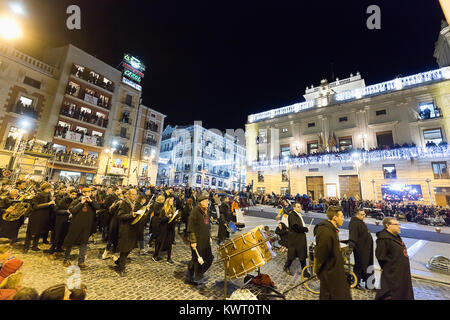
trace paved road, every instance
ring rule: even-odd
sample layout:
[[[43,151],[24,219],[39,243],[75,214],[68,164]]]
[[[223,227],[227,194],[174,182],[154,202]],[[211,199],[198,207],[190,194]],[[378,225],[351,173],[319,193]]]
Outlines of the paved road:
[[[176,238],[177,243],[173,248],[172,258],[176,265],[170,265],[165,262],[153,262],[150,255],[139,255],[136,249],[130,255],[131,260],[127,268],[127,276],[123,278],[119,277],[111,268],[113,264],[111,259],[103,260],[99,258],[104,248],[104,243],[90,243],[87,258],[88,269],[81,272],[81,279],[88,287],[88,299],[94,300],[224,300],[223,279],[224,270],[222,264],[214,263],[207,274],[206,288],[201,291],[183,282],[188,262],[190,258],[190,250],[182,241],[178,234]],[[26,254],[21,253],[25,232],[23,227],[20,234],[20,242],[14,246],[13,254],[25,261],[22,270],[24,277],[23,286],[34,287],[40,292],[53,285],[66,282],[69,276],[62,264],[62,259],[56,260],[50,260],[46,253],[30,251]],[[276,257],[261,268],[261,272],[270,275],[278,290],[283,292],[299,283],[299,276],[287,276],[282,270],[286,257],[286,253],[278,253]],[[416,299],[433,300],[450,300],[450,286],[421,280],[412,280]],[[286,294],[286,300],[317,300],[318,296],[311,293],[301,286]],[[374,292],[352,289],[352,297],[356,300],[374,300]],[[243,278],[228,283],[229,294],[235,289],[243,285]],[[259,219],[248,217],[249,221],[248,226],[241,233],[260,223]],[[291,272],[299,271],[300,267],[297,259],[291,266]],[[217,246],[214,242],[213,251],[217,261]],[[77,250],[74,249],[72,262],[75,263]],[[213,226],[213,234],[217,235],[217,226]],[[48,249],[48,245],[40,244],[41,249]],[[250,223],[251,218],[254,222]]]
[[[450,233],[438,233],[434,231],[421,230],[413,229],[402,228],[401,235],[402,238],[408,238],[424,240],[437,242],[446,243],[450,244]],[[249,211],[245,210],[245,214],[251,216],[264,218],[269,219],[275,219],[278,213],[271,212],[266,210],[262,212],[254,209],[250,209]],[[314,220],[313,225],[315,225],[322,220],[326,220],[325,214],[311,213],[306,213],[303,218],[306,224],[310,224],[313,218]],[[378,225],[370,223],[367,223],[368,228],[371,233],[375,233],[382,230],[383,228],[382,224]],[[346,220],[341,228],[348,230],[349,220]]]

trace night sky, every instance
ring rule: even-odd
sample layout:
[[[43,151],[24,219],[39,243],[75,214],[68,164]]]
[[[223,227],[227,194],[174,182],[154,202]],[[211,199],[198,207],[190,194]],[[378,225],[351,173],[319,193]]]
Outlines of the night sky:
[[[166,124],[191,124],[195,120],[201,120],[206,128],[231,129],[244,128],[248,115],[303,101],[305,86],[317,86],[324,77],[333,82],[332,75],[341,79],[359,71],[368,85],[407,75],[439,68],[433,55],[443,16],[438,0],[415,0],[279,1],[246,0],[236,1],[185,1],[162,0],[156,1],[78,0],[22,0],[28,11],[27,21],[26,50],[36,51],[43,46],[57,46],[71,43],[113,66],[118,66],[125,52],[139,56],[147,66],[143,87],[143,103],[167,115]],[[82,15],[82,31],[69,31],[66,27],[66,8],[71,4],[80,5]],[[381,7],[381,30],[370,30],[366,28],[367,7],[374,4]]]

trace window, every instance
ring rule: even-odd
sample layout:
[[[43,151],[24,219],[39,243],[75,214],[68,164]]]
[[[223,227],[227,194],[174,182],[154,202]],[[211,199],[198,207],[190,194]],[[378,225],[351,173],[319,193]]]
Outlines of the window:
[[[120,134],[121,137],[126,137],[127,131],[127,129],[123,127],[121,127]]]
[[[41,85],[41,82],[28,77],[25,77],[24,79],[24,83],[29,85],[35,88],[40,89]]]
[[[428,144],[433,143],[437,145],[441,142],[443,141],[441,129],[439,128],[435,129],[423,130],[424,140],[426,144]]]
[[[310,154],[317,153],[318,151],[318,141],[312,141],[307,143],[307,153]]]
[[[348,117],[339,117],[339,122],[347,122],[348,121]]]
[[[385,115],[386,115],[386,109],[382,109],[384,110],[380,110],[376,111],[376,116]]]
[[[102,137],[103,135],[103,133],[93,130],[92,129],[92,133],[93,137],[94,135]]]
[[[264,182],[264,175],[262,171],[258,171],[258,182]]]
[[[283,145],[279,148],[281,149],[280,152],[281,158],[290,157],[290,146],[288,145]]]
[[[155,114],[151,114],[151,117],[156,118],[156,115]]]
[[[129,105],[127,106],[132,106],[132,96],[128,94],[127,93],[125,100],[125,104]]]
[[[78,126],[77,125],[76,130],[78,130],[80,133],[82,131],[86,134],[88,132],[87,128],[82,127]]]
[[[396,179],[396,172],[395,165],[393,164],[386,164],[388,165],[383,165],[383,169],[384,179]]]
[[[91,112],[91,110],[90,109],[85,107],[81,107],[81,112],[85,112],[90,114]]]
[[[308,128],[313,127],[315,127],[315,122],[310,122],[312,123],[308,123]]]
[[[70,124],[62,121],[59,121],[58,124],[59,126],[64,127],[68,127],[70,130]]]
[[[288,188],[286,187],[282,187],[281,190],[281,195],[285,195],[288,194]]]
[[[382,148],[386,146],[393,146],[394,142],[393,143],[392,131],[387,131],[383,132],[380,132],[376,133],[377,139],[377,143],[378,147]]]
[[[288,178],[287,170],[282,170],[282,182],[285,182],[289,181],[289,176]]]
[[[284,133],[288,132],[288,128],[282,128],[282,133]]]
[[[340,151],[344,151],[352,148],[352,137],[350,136],[348,137],[340,137],[339,140],[339,149]]]
[[[53,144],[53,150],[54,148],[57,152],[60,151],[66,150],[66,146],[61,145],[57,144]]]
[[[92,156],[94,156],[98,158],[98,152],[90,151],[88,151],[88,154]]]
[[[70,150],[74,153],[81,154],[83,154],[84,150],[82,149],[77,148],[73,148]]]
[[[435,118],[441,116],[440,111],[438,108],[436,108],[433,102],[428,102],[430,103],[423,103],[419,105],[419,115],[422,121],[423,120]]]
[[[98,112],[96,112],[96,115],[100,118],[106,118],[106,115],[102,113]]]
[[[31,107],[33,104],[33,100],[29,98],[22,96],[19,99],[19,100],[23,105],[27,107]]]
[[[450,178],[447,167],[447,163],[445,162],[432,162],[432,167],[434,175],[434,179],[448,179]]]

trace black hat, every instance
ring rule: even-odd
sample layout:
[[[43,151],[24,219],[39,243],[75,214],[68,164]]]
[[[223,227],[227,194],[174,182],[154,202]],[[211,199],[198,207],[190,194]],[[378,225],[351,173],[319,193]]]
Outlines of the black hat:
[[[198,202],[200,202],[204,200],[209,199],[209,193],[205,191],[203,192],[202,192],[200,196],[198,198]]]

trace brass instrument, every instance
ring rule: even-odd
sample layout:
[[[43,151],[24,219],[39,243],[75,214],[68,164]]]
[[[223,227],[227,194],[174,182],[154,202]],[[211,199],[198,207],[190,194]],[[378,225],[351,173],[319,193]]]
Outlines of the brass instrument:
[[[3,220],[11,222],[12,221],[19,220],[22,216],[26,215],[30,212],[32,208],[31,204],[24,201],[30,200],[34,198],[34,194],[30,192],[33,186],[31,185],[14,201],[16,202],[6,209],[2,216]]]
[[[148,204],[136,212],[137,214],[137,215],[133,221],[132,221],[131,225],[134,225],[140,221],[143,217],[148,215],[149,211],[148,213],[150,207],[152,203],[152,201],[155,196],[154,194],[148,203]]]

